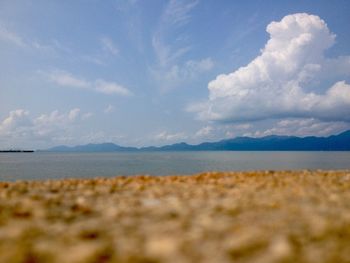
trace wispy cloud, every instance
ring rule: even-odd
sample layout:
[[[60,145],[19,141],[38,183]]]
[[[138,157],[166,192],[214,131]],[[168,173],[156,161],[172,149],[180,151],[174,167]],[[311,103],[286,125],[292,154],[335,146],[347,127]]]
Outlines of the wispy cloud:
[[[170,90],[174,87],[180,86],[187,81],[190,81],[194,79],[202,73],[209,71],[213,68],[214,64],[213,59],[209,58],[198,60],[189,60],[184,63],[180,65],[176,64],[170,66],[163,70],[158,68],[151,71],[153,76],[158,82],[162,91],[166,91]]]
[[[115,8],[118,13],[118,17],[120,17],[122,21],[121,25],[125,31],[125,35],[124,38],[128,40],[130,45],[129,48],[137,48],[134,50],[140,53],[144,53],[145,47],[146,42],[144,38],[145,30],[143,29],[145,21],[143,21],[143,11],[141,7],[141,3],[146,3],[146,6],[150,4],[143,1],[133,0],[116,0],[115,3]]]
[[[18,33],[2,24],[0,24],[0,41],[4,41],[8,43],[12,44],[16,47],[26,50],[36,51],[41,53],[48,54],[56,55],[62,53],[70,53],[71,50],[55,39],[51,39],[51,40],[45,43],[41,41],[34,38],[27,38],[22,36]]]
[[[48,80],[58,85],[66,87],[78,88],[90,90],[100,93],[110,95],[131,96],[132,92],[126,88],[114,82],[109,82],[102,79],[98,79],[93,81],[89,81],[79,77],[75,76],[68,72],[60,70],[56,70],[48,73],[44,73],[48,78]]]
[[[83,55],[82,57],[81,55],[81,60],[101,66],[102,65],[106,65],[106,63],[102,57],[101,56],[87,55]]]
[[[163,13],[161,18],[163,26],[167,27],[171,26],[176,27],[182,26],[188,23],[191,18],[191,17],[190,13],[193,8],[196,7],[199,2],[198,0],[194,1],[172,0],[170,0]]]
[[[61,86],[71,87],[80,88],[90,88],[91,84],[91,83],[85,80],[72,75],[71,73],[65,71],[57,70],[49,73],[48,74],[49,80]]]
[[[113,105],[109,104],[104,110],[104,113],[107,114],[114,112],[115,108]]]
[[[154,51],[156,55],[157,62],[159,67],[164,68],[168,67],[173,64],[177,62],[177,60],[187,53],[190,49],[190,46],[178,47],[177,49],[175,46],[171,46],[171,44],[166,44],[162,38],[158,35],[154,36],[153,35],[152,43]]]
[[[105,36],[97,39],[100,45],[95,50],[89,54],[79,55],[80,60],[94,64],[100,66],[106,66],[117,56],[119,56],[120,52],[118,45],[109,37]]]
[[[116,56],[119,54],[119,50],[118,46],[114,43],[112,39],[108,37],[101,37],[99,40],[101,46],[96,48],[97,51],[96,54],[81,55],[78,50],[73,50],[56,39],[46,40],[45,42],[32,37],[23,37],[18,33],[2,24],[0,24],[0,42],[2,41],[11,44],[15,47],[20,48],[27,51],[34,51],[40,54],[55,56],[65,57],[67,55],[75,57],[75,59],[91,62],[98,65],[105,65],[107,60],[111,55]]]
[[[100,39],[103,49],[107,51],[113,55],[118,55],[119,51],[119,50],[116,44],[108,37],[103,37]]]
[[[155,66],[151,67],[150,72],[162,91],[168,91],[175,87],[181,86],[184,82],[193,80],[198,74],[212,69],[214,64],[212,59],[210,57],[197,59],[185,59],[191,50],[190,37],[184,33],[181,29],[191,22],[192,12],[199,3],[199,1],[170,0],[166,6],[160,18],[160,21],[158,26],[152,37],[152,45],[156,59]]]
[[[0,23],[0,39],[1,39],[15,45],[19,47],[27,47],[27,45],[23,39],[18,35],[16,33],[12,32],[2,25]]]
[[[167,64],[174,62],[178,58],[187,53],[190,49],[190,45],[186,45],[182,42],[188,37],[180,37],[176,31],[180,27],[182,27],[189,23],[191,16],[191,12],[195,7],[198,3],[198,1],[190,1],[174,0],[170,0],[162,13],[158,27],[154,34],[152,38],[152,42],[153,48],[159,63],[162,66],[167,66]]]
[[[129,96],[133,94],[129,91],[129,90],[122,86],[116,83],[112,82],[108,82],[101,79],[99,79],[94,82],[94,89],[98,92],[106,94],[117,94],[123,96]]]

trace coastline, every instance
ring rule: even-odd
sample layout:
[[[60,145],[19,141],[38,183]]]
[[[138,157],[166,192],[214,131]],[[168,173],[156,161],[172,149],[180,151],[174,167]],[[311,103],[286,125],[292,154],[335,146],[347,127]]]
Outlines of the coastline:
[[[0,150],[0,153],[33,153],[36,151],[32,150]]]
[[[88,179],[70,179],[37,181],[0,182],[0,262],[349,262],[350,232],[350,171],[312,171],[291,171],[211,172],[194,175],[164,176],[136,176]]]

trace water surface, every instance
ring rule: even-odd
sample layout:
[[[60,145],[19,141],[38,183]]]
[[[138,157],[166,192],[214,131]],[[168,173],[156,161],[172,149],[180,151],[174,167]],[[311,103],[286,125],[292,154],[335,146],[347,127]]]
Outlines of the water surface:
[[[224,151],[216,152],[211,151],[209,152],[160,152],[128,153],[45,153],[41,152],[31,153],[0,153],[0,181],[43,179],[74,178],[109,177],[123,175],[147,174],[155,175],[191,174],[206,171],[228,171],[263,170],[261,169],[276,170],[313,169],[350,169],[350,152],[258,152],[252,152]]]

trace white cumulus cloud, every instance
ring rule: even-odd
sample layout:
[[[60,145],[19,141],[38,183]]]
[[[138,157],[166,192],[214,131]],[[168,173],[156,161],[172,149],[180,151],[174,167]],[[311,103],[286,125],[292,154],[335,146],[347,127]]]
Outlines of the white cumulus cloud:
[[[253,60],[247,65],[229,74],[222,74],[208,84],[209,96],[207,101],[190,105],[188,109],[197,113],[200,119],[228,122],[251,121],[279,118],[313,118],[324,121],[350,121],[350,85],[345,82],[345,77],[350,76],[350,57],[346,56],[330,59],[325,56],[325,51],[335,43],[335,36],[328,28],[326,23],[320,17],[304,13],[299,13],[285,16],[281,21],[270,23],[266,29],[270,36],[260,55]],[[323,87],[321,83],[326,83],[332,81],[331,87]]]
[[[39,145],[44,145],[52,143],[65,143],[72,139],[71,135],[74,127],[84,120],[86,115],[92,113],[81,113],[80,108],[74,108],[65,113],[55,110],[49,113],[40,114],[39,116],[31,116],[28,110],[21,109],[17,109],[9,112],[8,116],[4,120],[0,121],[0,147],[24,147],[29,144],[32,148],[32,144]]]
[[[23,127],[30,126],[31,122],[28,116],[29,112],[25,110],[21,109],[17,109],[17,110],[10,111],[9,116],[4,119],[0,124],[0,134],[7,134],[11,133],[12,130],[17,128],[18,127]]]
[[[179,140],[183,140],[187,138],[187,136],[182,132],[174,133],[170,133],[166,131],[162,131],[154,136],[154,139],[157,141],[174,142],[178,142]]]
[[[75,108],[71,110],[68,114],[68,118],[70,121],[74,121],[75,120],[79,117],[80,113],[80,109],[79,108]]]

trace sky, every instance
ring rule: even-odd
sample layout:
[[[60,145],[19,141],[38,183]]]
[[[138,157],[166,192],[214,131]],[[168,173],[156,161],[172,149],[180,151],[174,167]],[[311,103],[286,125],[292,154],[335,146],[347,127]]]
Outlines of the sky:
[[[326,136],[350,129],[350,1],[344,0],[323,1],[305,0],[216,1],[212,0],[105,0],[48,1],[44,0],[0,0],[0,149],[15,148],[45,149],[52,146],[110,142],[125,146],[137,146],[162,145],[180,142],[195,144],[205,141],[214,141],[241,136],[261,137],[269,135]]]

